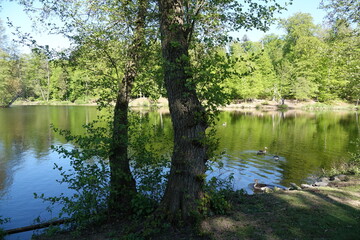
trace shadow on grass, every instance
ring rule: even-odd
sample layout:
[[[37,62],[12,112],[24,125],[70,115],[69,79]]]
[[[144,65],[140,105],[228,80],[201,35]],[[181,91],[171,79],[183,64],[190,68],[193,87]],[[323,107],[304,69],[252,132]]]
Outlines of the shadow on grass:
[[[241,197],[236,204],[233,212],[228,216],[214,217],[205,221],[202,226],[204,231],[215,239],[357,239],[360,235],[360,209],[353,207],[334,200],[330,197],[331,191],[293,191],[295,192],[268,194],[263,194]],[[349,197],[345,192],[343,197]]]

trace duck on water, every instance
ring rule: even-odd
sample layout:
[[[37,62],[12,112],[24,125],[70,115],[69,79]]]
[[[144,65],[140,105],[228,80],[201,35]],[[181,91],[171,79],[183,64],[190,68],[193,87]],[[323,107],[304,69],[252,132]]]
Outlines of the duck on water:
[[[259,150],[257,153],[257,155],[265,155],[267,151],[267,147],[264,147],[264,150]]]
[[[269,148],[265,147],[264,146],[264,150],[259,150],[257,153],[257,155],[265,155],[267,153],[267,149]],[[277,155],[274,155],[273,158],[274,160],[278,160],[281,158]]]

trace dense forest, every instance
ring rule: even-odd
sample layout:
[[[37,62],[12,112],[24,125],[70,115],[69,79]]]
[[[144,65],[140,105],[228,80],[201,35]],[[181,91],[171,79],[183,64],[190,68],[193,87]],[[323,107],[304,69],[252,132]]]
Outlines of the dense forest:
[[[315,25],[311,14],[298,13],[286,19],[282,19],[278,24],[287,33],[281,37],[270,33],[258,42],[251,41],[245,34],[241,39],[235,39],[223,46],[215,46],[213,50],[219,54],[207,53],[209,56],[200,56],[204,62],[201,67],[210,68],[211,62],[216,61],[218,66],[226,66],[226,72],[217,69],[207,70],[207,74],[211,72],[223,79],[220,85],[222,92],[226,94],[231,101],[259,99],[275,100],[286,99],[308,100],[312,99],[321,102],[328,102],[334,100],[345,100],[358,104],[360,93],[360,38],[358,34],[359,29],[350,22],[344,19],[331,22],[325,26]],[[119,50],[111,54],[117,54],[116,62],[110,63],[103,59],[99,58],[97,51],[86,41],[65,53],[54,55],[46,48],[33,48],[31,54],[23,54],[18,52],[16,46],[8,41],[3,26],[0,26],[0,105],[8,106],[18,99],[29,101],[69,101],[79,103],[95,101],[107,91],[110,95],[114,93],[103,88],[104,77],[110,79],[117,75],[123,75],[125,70],[120,67],[113,68],[112,64],[122,65],[125,59]],[[141,97],[148,97],[156,99],[167,94],[164,86],[160,58],[161,54],[160,41],[154,40],[147,51],[147,59],[142,60],[143,67],[133,86],[132,98]],[[121,42],[113,42],[109,49],[121,48]],[[198,78],[200,83],[204,77],[199,70]],[[117,85],[113,80],[114,85],[109,88],[115,89]],[[191,54],[197,57],[195,49]],[[200,42],[196,48],[201,48]],[[198,63],[193,63],[195,68]]]

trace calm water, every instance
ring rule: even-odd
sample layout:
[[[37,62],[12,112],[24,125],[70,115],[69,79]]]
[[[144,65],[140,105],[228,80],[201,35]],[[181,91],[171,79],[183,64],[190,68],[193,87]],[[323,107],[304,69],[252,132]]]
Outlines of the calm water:
[[[234,174],[234,188],[246,188],[256,178],[263,182],[288,186],[290,182],[300,183],[323,168],[328,168],[333,164],[347,158],[349,152],[355,151],[354,146],[351,142],[360,136],[360,116],[355,112],[289,112],[285,113],[273,112],[222,112],[217,128],[220,141],[219,151],[225,152],[220,159],[225,167],[210,174],[225,177]],[[48,196],[58,195],[63,192],[67,192],[66,186],[60,185],[54,180],[59,178],[58,172],[52,169],[54,162],[68,166],[67,160],[50,150],[50,145],[66,144],[71,147],[62,137],[53,133],[50,127],[51,123],[59,128],[71,130],[74,134],[82,134],[81,125],[95,119],[98,114],[95,107],[43,106],[16,106],[9,109],[0,109],[0,214],[4,217],[11,217],[11,222],[2,226],[6,229],[14,228],[33,224],[33,220],[39,216],[43,221],[56,216],[57,207],[52,215],[46,211],[47,204],[33,198],[33,193],[44,193]],[[171,138],[171,122],[168,114],[163,114],[156,112],[150,112],[149,118],[159,132],[163,133]],[[7,239],[29,239],[32,233],[23,233],[7,237]],[[258,150],[268,147],[268,154],[260,156],[256,154]],[[281,158],[276,161],[272,158],[276,154]]]

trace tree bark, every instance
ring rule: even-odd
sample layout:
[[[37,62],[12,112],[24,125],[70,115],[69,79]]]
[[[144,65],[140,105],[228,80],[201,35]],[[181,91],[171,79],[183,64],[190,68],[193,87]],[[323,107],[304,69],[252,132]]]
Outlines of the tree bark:
[[[109,209],[113,215],[121,214],[129,214],[131,211],[131,201],[136,192],[136,183],[131,173],[128,155],[128,118],[129,104],[132,87],[138,72],[138,64],[141,54],[141,49],[143,44],[145,23],[146,7],[147,0],[140,0],[138,3],[138,10],[133,39],[128,52],[128,59],[125,65],[124,76],[121,82],[117,96],[116,103],[114,110],[114,115],[112,139],[112,145],[111,154],[109,158],[110,162],[110,175],[111,173],[110,186]]]
[[[161,19],[160,26],[162,41],[162,52],[164,63],[164,72],[165,84],[167,91],[170,111],[174,132],[174,148],[172,156],[171,170],[166,190],[159,209],[165,214],[166,219],[174,223],[181,222],[189,224],[193,223],[198,212],[198,205],[199,201],[203,196],[204,174],[206,169],[205,165],[207,158],[206,149],[204,141],[205,135],[205,131],[207,127],[205,111],[196,95],[195,85],[192,81],[192,74],[190,69],[189,50],[189,32],[184,23],[184,17],[182,1],[178,0],[159,0]]]

